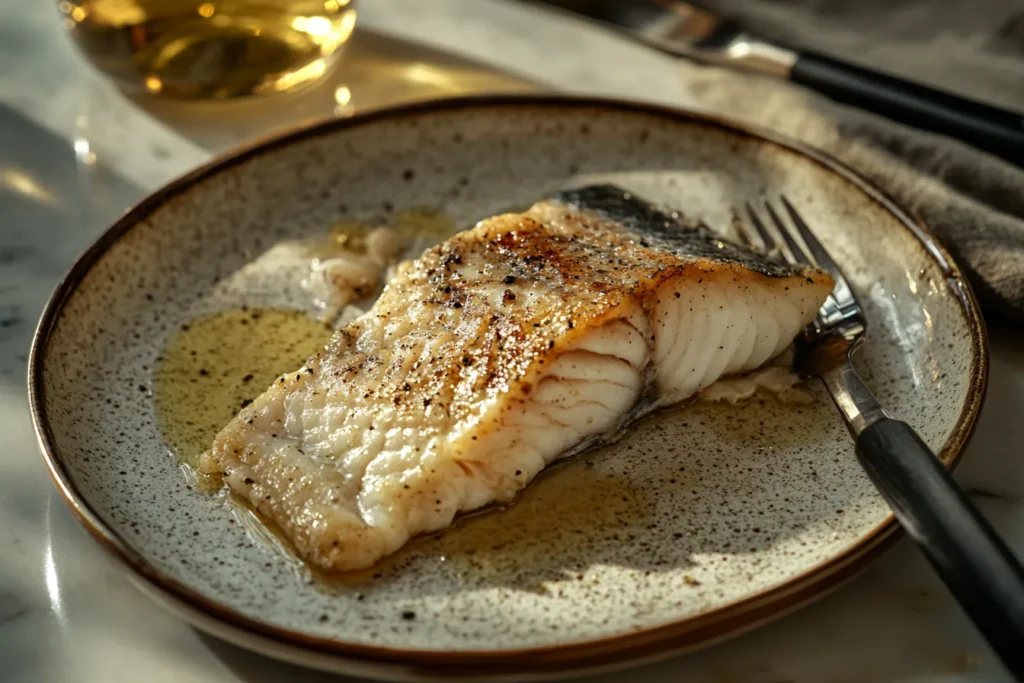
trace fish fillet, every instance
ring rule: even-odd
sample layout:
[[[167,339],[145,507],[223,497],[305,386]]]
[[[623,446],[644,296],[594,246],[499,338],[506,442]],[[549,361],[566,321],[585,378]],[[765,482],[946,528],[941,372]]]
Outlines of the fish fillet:
[[[221,431],[202,463],[203,472],[223,475],[228,486],[276,523],[308,562],[327,570],[362,569],[400,548],[414,535],[447,527],[458,513],[512,498],[550,462],[615,433],[642,412],[686,399],[723,376],[756,369],[783,351],[812,318],[834,284],[826,273],[813,268],[795,268],[723,241],[704,229],[689,227],[615,187],[598,186],[562,193],[522,213],[495,216],[435,247],[399,269],[371,310],[336,333],[327,346],[296,371],[283,376]]]

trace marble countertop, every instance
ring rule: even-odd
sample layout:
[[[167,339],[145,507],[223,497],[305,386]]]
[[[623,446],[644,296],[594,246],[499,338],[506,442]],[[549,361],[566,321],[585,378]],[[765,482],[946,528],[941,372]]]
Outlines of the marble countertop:
[[[36,448],[25,397],[25,359],[34,324],[52,287],[77,254],[119,213],[150,191],[220,151],[273,127],[322,114],[308,103],[284,101],[271,118],[188,120],[124,97],[83,63],[63,35],[52,3],[0,0],[0,432],[4,437],[0,470],[0,677],[4,683],[155,681],[185,683],[343,680],[267,660],[206,637],[158,608],[133,587],[79,528],[52,489]],[[904,540],[859,578],[814,605],[749,634],[690,656],[588,680],[609,682],[626,680],[760,683],[878,681],[945,681],[992,683],[1009,680],[913,547]],[[472,71],[474,59],[557,88],[693,105],[671,60],[573,20],[538,15],[522,6],[490,0],[368,0],[362,3],[359,25],[365,50],[426,55]],[[991,383],[980,423],[957,476],[1016,551],[1024,552],[1024,462],[1018,455],[1024,429],[1018,413],[1024,402],[1024,350],[1006,330],[994,329]],[[356,108],[388,96],[371,83],[354,91]]]

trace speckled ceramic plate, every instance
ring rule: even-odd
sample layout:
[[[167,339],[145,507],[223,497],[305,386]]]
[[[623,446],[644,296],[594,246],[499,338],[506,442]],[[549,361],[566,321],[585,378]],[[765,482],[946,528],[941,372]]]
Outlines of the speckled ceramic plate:
[[[443,209],[460,226],[567,186],[608,180],[727,230],[733,206],[768,191],[783,191],[796,202],[859,291],[870,322],[869,340],[860,359],[865,378],[893,413],[906,420],[952,465],[965,445],[979,408],[986,376],[986,340],[974,299],[944,250],[878,191],[837,163],[796,145],[685,112],[634,104],[544,96],[447,100],[332,121],[260,144],[198,170],[158,192],[123,217],[86,252],[57,289],[42,318],[30,362],[31,404],[45,459],[63,498],[94,537],[128,567],[135,583],[199,627],[243,646],[316,667],[382,678],[506,678],[554,676],[634,662],[692,648],[754,627],[822,594],[864,566],[894,533],[895,522],[854,459],[852,443],[822,390],[811,405],[785,408],[768,399],[735,406],[698,404],[647,418],[617,445],[591,452],[545,476],[512,508],[469,519],[447,533],[418,541],[373,574],[330,583],[308,575],[287,554],[258,539],[222,500],[191,490],[165,446],[155,413],[151,371],[173,332],[198,315],[240,305],[302,305],[302,293],[253,268],[281,241],[321,235],[339,219],[380,220],[409,208]]]

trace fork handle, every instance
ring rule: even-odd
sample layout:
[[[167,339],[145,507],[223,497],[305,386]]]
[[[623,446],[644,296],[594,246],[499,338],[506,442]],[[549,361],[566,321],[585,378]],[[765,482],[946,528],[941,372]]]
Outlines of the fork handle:
[[[909,535],[917,542],[932,565],[1016,680],[1024,681],[1024,571],[1018,561],[936,457],[908,424],[883,416],[863,429],[856,440],[856,452],[861,463]]]

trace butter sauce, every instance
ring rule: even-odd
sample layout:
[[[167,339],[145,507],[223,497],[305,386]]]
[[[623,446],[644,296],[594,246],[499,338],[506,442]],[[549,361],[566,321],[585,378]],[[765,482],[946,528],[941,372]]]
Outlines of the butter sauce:
[[[195,469],[201,454],[208,449],[219,430],[235,416],[243,405],[257,397],[281,374],[298,367],[330,338],[331,328],[300,311],[281,309],[238,308],[196,318],[183,325],[170,339],[153,373],[154,398],[158,420],[167,445],[183,465]]]

